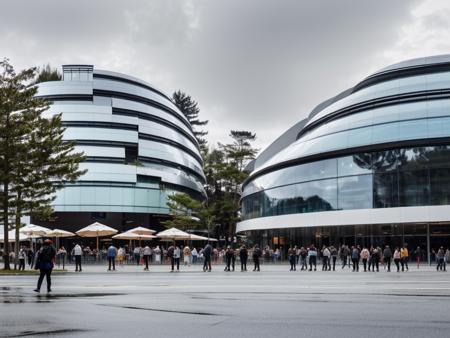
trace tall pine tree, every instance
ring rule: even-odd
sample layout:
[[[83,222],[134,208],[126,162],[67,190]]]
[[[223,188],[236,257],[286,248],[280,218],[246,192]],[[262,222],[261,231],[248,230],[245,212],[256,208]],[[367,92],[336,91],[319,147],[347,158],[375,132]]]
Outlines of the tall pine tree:
[[[197,127],[205,126],[208,122],[208,120],[200,120],[199,117],[200,109],[197,102],[193,100],[190,96],[183,92],[179,90],[174,92],[172,98],[174,103],[178,108],[185,116],[188,120],[193,128],[193,132],[199,144],[200,148],[203,153],[207,147],[207,141],[204,137],[209,133],[203,129],[198,130]]]
[[[74,152],[74,143],[62,141],[64,129],[61,123],[61,116],[57,115],[49,119],[42,117],[42,113],[50,107],[48,102],[36,97],[37,87],[33,85],[36,75],[36,68],[30,68],[17,73],[6,58],[0,64],[0,183],[2,190],[0,197],[4,230],[4,255],[5,269],[10,269],[8,239],[8,230],[10,230],[10,217],[15,219],[17,245],[19,232],[21,216],[33,214],[49,214],[51,210],[50,203],[55,197],[54,193],[66,181],[74,181],[85,172],[79,170],[79,163],[84,160],[83,154]]]

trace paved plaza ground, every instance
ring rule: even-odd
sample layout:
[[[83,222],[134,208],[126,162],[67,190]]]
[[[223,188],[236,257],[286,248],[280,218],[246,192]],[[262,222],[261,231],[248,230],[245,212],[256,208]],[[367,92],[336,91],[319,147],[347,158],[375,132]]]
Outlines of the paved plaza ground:
[[[52,294],[34,294],[37,276],[0,276],[0,337],[46,336],[65,337],[289,337],[450,337],[450,274],[427,268],[411,268],[409,272],[353,273],[347,269],[334,272],[289,272],[288,265],[262,265],[262,272],[225,272],[220,264],[210,273],[203,273],[200,266],[183,267],[180,273],[169,273],[167,266],[152,266],[150,272],[142,272],[142,267],[126,266],[115,272],[106,272],[105,266],[86,266],[82,273],[55,274]]]

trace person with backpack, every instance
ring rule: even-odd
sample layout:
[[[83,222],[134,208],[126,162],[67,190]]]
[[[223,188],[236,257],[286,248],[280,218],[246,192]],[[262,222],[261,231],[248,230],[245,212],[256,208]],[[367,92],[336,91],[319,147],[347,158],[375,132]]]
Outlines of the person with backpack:
[[[212,246],[208,243],[203,250],[202,254],[203,254],[204,263],[203,266],[203,270],[204,272],[208,271],[211,272],[211,256],[213,251]]]
[[[175,249],[174,245],[170,245],[167,251],[167,257],[169,257],[171,265],[171,272],[175,271],[174,270],[175,261],[174,254]]]
[[[300,250],[300,260],[302,267],[301,265],[301,270],[307,270],[308,268],[307,258],[308,254],[307,250],[303,247],[301,247]]]
[[[309,249],[308,251],[309,265],[310,266],[309,271],[312,271],[312,267],[314,264],[314,271],[316,271],[317,267],[317,250],[313,244],[312,244]]]
[[[179,268],[181,256],[181,250],[178,245],[176,245],[173,253],[174,263],[175,263],[177,268],[177,273],[179,270]],[[173,271],[173,267],[172,265],[172,269]]]
[[[367,265],[370,254],[368,249],[365,246],[362,250],[360,255],[361,257],[364,269],[364,272],[367,272]],[[369,270],[370,272],[370,268],[369,266]]]
[[[240,249],[239,254],[241,265],[241,271],[247,271],[247,270],[248,251],[245,245],[243,245]]]
[[[405,244],[401,249],[400,251],[401,257],[401,259],[402,273],[404,270],[405,267],[407,272],[409,269],[408,270],[409,253],[407,248]]]
[[[335,271],[335,267],[337,259],[338,253],[338,251],[333,245],[329,247],[332,263],[333,271]],[[331,270],[331,266],[329,266],[329,271]],[[331,263],[328,264],[331,265]]]
[[[441,270],[440,271],[444,270],[445,272],[445,255],[444,248],[441,246],[437,253],[436,258],[437,256],[437,265],[436,269],[437,271]]]
[[[360,253],[357,247],[353,246],[351,255],[353,267],[353,272],[359,272],[359,267]]]
[[[350,253],[348,246],[344,245],[343,244],[340,251],[340,256],[342,263],[342,270],[347,264],[347,258],[349,257]]]
[[[288,250],[288,257],[290,265],[290,271],[295,271],[296,269],[296,250],[291,246]]]
[[[47,287],[47,292],[51,292],[51,276],[52,270],[54,266],[54,261],[56,254],[56,249],[52,245],[52,241],[48,239],[44,241],[43,245],[37,253],[36,262],[34,266],[34,270],[40,270],[40,275],[38,280],[37,287],[34,291],[38,293],[40,292],[41,287],[44,277],[46,277]]]
[[[262,252],[258,245],[255,245],[253,252],[252,258],[253,258],[254,263],[254,267],[253,271],[260,271],[260,258],[262,254]]]

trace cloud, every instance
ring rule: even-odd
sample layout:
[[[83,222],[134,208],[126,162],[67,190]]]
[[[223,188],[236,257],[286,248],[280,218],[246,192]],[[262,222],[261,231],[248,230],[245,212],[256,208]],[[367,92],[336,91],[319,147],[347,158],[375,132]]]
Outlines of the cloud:
[[[257,133],[259,149],[265,147],[285,130],[306,115],[315,105],[347,88],[371,72],[406,57],[421,56],[425,53],[440,53],[448,51],[449,15],[446,3],[438,1],[330,1],[264,0],[172,1],[168,0],[140,1],[95,1],[81,0],[70,2],[53,0],[33,1],[16,0],[3,3],[0,15],[0,44],[3,55],[9,57],[18,68],[50,62],[54,65],[79,62],[94,64],[98,68],[108,69],[133,75],[143,79],[170,93],[178,89],[184,90],[200,103],[202,118],[209,120],[209,139],[211,143],[228,142],[229,129],[246,129]]]

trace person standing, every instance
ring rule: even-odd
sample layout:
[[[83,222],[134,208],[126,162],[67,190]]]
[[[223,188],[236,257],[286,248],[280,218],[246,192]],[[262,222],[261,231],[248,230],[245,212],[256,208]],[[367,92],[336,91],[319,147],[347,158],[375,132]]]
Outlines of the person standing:
[[[381,252],[380,254],[378,247],[375,247],[372,252],[372,271],[375,272],[375,267],[376,269],[376,271],[379,272],[379,264]]]
[[[397,268],[397,272],[400,272],[400,267],[401,255],[400,251],[398,247],[396,247],[394,252],[393,259],[394,257],[394,262]]]
[[[140,265],[141,250],[142,249],[138,246],[134,248],[133,253],[134,258],[136,262],[136,265]]]
[[[208,243],[203,250],[203,253],[202,251],[204,261],[203,264],[203,270],[204,272],[208,271],[211,272],[211,258],[213,250],[211,245]]]
[[[308,251],[309,265],[310,266],[309,271],[312,271],[312,267],[314,264],[314,271],[316,271],[317,267],[317,250],[313,244],[312,244],[309,249]]]
[[[301,268],[302,271],[308,269],[308,265],[307,261],[308,251],[303,247],[301,247],[300,250],[300,258],[302,267]]]
[[[176,264],[177,272],[179,271],[180,260],[181,256],[181,251],[178,245],[176,245],[174,251],[173,256],[175,264]]]
[[[422,251],[420,247],[421,246],[417,246],[416,251],[415,249],[414,254],[418,270],[420,268],[420,264],[422,255]]]
[[[191,256],[191,251],[189,247],[190,246],[185,246],[183,250],[183,255],[184,265],[190,266]]]
[[[408,270],[409,253],[407,248],[405,244],[400,251],[401,259],[402,270],[403,272],[405,267],[407,272],[409,269]]]
[[[225,271],[234,271],[235,269],[234,259],[233,259],[235,254],[234,250],[230,247],[232,246],[228,246],[225,253],[226,265],[224,272]]]
[[[353,272],[359,272],[359,266],[360,254],[358,248],[353,246],[351,255],[353,266]]]
[[[342,264],[342,268],[343,270],[347,263],[347,259],[349,255],[350,254],[349,249],[346,245],[342,245],[341,250],[340,258],[341,258]]]
[[[149,261],[151,261],[152,253],[152,249],[147,245],[144,247],[143,254],[145,265],[145,266],[144,270],[147,271],[149,270]]]
[[[240,249],[239,254],[241,265],[241,271],[247,271],[247,270],[248,251],[245,245],[243,245]]]
[[[324,245],[322,252],[323,257],[322,258],[322,271],[328,271],[331,269],[330,264],[330,260],[331,254],[329,249],[325,246]]]
[[[392,252],[389,246],[390,245],[386,245],[384,251],[383,250],[384,263],[387,267],[387,271],[390,272],[391,266]]]
[[[76,244],[74,248],[72,250],[72,256],[75,257],[76,272],[81,272],[82,270],[81,263],[81,259],[83,252],[83,251],[80,245],[78,244]]]
[[[154,249],[155,259],[155,263],[158,264],[162,264],[161,254],[161,250],[159,246],[159,245]]]
[[[333,271],[335,271],[335,267],[337,259],[338,254],[338,250],[332,245],[330,248],[330,252],[332,263]],[[329,267],[329,271],[331,268],[332,267]]]
[[[436,269],[437,271],[441,270],[440,271],[444,270],[445,272],[445,255],[444,248],[441,246],[438,251],[436,256],[437,260],[437,264]]]
[[[258,245],[255,245],[253,252],[252,258],[253,258],[254,263],[254,267],[253,271],[260,271],[260,258],[262,254],[262,252]]]
[[[18,266],[19,271],[22,270],[22,271],[25,270],[25,263],[27,256],[27,252],[25,247],[23,246],[22,245],[19,251],[18,257],[19,261],[19,268]]]
[[[291,246],[288,250],[288,257],[290,265],[290,271],[295,271],[296,269],[296,250]]]
[[[195,247],[194,247],[192,251],[191,252],[192,259],[192,263],[194,266],[197,262],[198,256],[198,252]]]
[[[367,264],[369,257],[370,254],[368,249],[365,246],[362,250],[360,255],[361,257],[364,269],[364,272],[367,272]]]
[[[34,254],[33,250],[31,247],[27,249],[27,254],[28,264],[30,268],[33,268]]]
[[[123,266],[123,263],[125,259],[125,249],[121,247],[119,247],[117,255],[117,259],[119,264],[119,266]]]
[[[116,247],[111,244],[108,248],[107,251],[108,266],[109,265],[108,271],[111,271],[111,267],[112,265],[114,272],[115,270],[115,262],[118,251]]]
[[[34,268],[40,270],[40,275],[38,280],[37,287],[34,291],[39,293],[44,277],[46,277],[47,287],[47,292],[51,292],[51,276],[52,270],[54,266],[54,261],[56,254],[56,249],[52,245],[52,241],[48,239],[44,241],[43,245],[39,251],[37,256],[36,263]]]
[[[174,256],[175,246],[173,245],[171,245],[167,250],[166,256],[170,259],[171,267],[171,272],[175,271],[174,270],[175,260]]]

